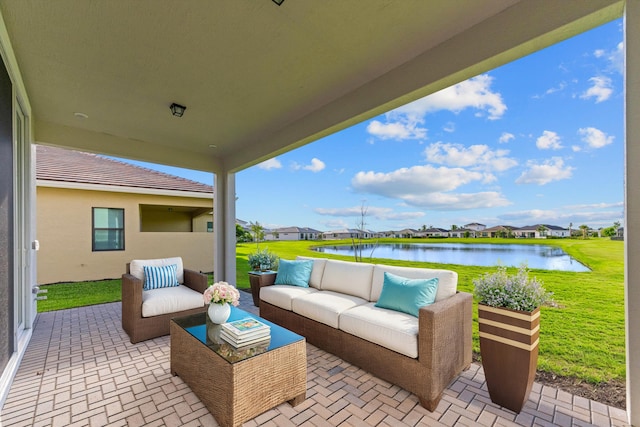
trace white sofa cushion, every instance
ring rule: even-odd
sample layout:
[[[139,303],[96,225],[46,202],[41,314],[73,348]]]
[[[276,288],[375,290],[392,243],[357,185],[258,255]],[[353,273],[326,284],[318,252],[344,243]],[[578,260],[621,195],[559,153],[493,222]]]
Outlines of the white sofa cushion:
[[[317,292],[319,291],[317,289],[309,287],[303,287],[288,285],[273,285],[260,288],[260,300],[264,301],[268,303],[286,310],[292,311],[292,300],[298,297]]]
[[[309,286],[318,289],[320,288],[321,283],[325,267],[327,259],[321,258],[306,257],[302,256],[297,256],[296,259],[303,260],[313,260],[314,262],[312,271],[311,276],[309,282]]]
[[[418,318],[408,314],[396,311],[375,307],[373,303],[367,303],[342,312],[340,316],[340,330],[377,344],[412,358],[418,358],[418,343],[417,339],[418,329]]]
[[[184,283],[184,279],[183,262],[181,257],[171,257],[173,258],[152,259],[132,260],[130,263],[130,274],[144,282],[144,275],[143,266],[165,266],[174,264],[177,266],[176,273],[177,280],[180,284]]]
[[[457,280],[458,276],[456,272],[450,270],[432,269],[381,265],[379,264],[374,266],[371,292],[369,301],[375,302],[378,301],[383,286],[384,278],[384,272],[388,272],[392,274],[410,279],[424,279],[439,278],[438,287],[436,295],[435,302],[445,299],[454,295],[457,289]]]
[[[202,307],[204,306],[204,302],[202,294],[184,285],[179,286],[155,289],[142,292],[142,317],[149,317]]]
[[[321,291],[298,297],[292,300],[292,308],[294,312],[308,318],[335,328],[339,328],[339,320],[340,316],[344,311],[359,305],[367,303],[366,300],[358,297],[330,291]]]
[[[374,264],[350,262],[335,260],[327,260],[322,279],[321,290],[326,291],[332,291],[358,297],[369,301],[371,294],[371,287]]]

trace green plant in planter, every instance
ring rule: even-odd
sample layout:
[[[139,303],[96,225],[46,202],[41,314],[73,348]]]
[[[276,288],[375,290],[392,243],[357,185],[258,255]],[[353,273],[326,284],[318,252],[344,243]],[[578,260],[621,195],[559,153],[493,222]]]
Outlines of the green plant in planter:
[[[478,318],[481,356],[485,378],[490,397],[493,402],[513,411],[519,413],[527,400],[535,377],[538,355],[540,323],[540,305],[553,303],[551,293],[547,292],[536,278],[529,278],[527,265],[522,265],[516,274],[508,275],[506,267],[500,266],[496,273],[486,273],[473,281],[478,302]]]
[[[542,283],[535,278],[529,278],[529,271],[526,265],[522,265],[516,274],[509,275],[505,266],[499,266],[496,273],[486,273],[473,281],[476,296],[481,304],[501,308],[507,308],[522,311],[533,311],[538,307],[545,304],[553,305],[552,293],[548,292],[543,288]]]
[[[248,263],[251,269],[264,271],[269,270],[276,270],[278,265],[278,256],[274,253],[265,248],[265,249],[254,252],[248,255]]]

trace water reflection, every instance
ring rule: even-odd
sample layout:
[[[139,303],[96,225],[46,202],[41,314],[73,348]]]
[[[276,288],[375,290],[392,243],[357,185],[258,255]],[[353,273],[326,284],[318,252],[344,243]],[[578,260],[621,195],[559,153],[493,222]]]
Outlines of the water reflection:
[[[372,253],[375,258],[384,258],[401,260],[463,265],[486,266],[502,265],[518,267],[525,262],[530,268],[552,270],[580,272],[590,271],[587,267],[571,257],[560,248],[546,245],[501,244],[427,243],[406,243],[386,244],[377,245],[369,244],[363,244],[362,257],[367,257]],[[317,251],[332,254],[350,256],[354,254],[353,245],[344,245],[342,246],[325,246],[313,248]]]

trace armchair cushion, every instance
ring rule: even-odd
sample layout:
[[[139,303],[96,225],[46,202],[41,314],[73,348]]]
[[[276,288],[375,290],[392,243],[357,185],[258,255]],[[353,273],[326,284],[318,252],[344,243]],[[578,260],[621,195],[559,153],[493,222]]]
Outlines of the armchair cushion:
[[[142,317],[151,317],[164,314],[173,313],[177,313],[186,310],[197,308],[202,308],[204,305],[202,294],[193,290],[186,286],[182,285],[175,287],[169,287],[150,290],[142,292]]]
[[[143,266],[144,276],[144,290],[148,290],[169,287],[179,286],[176,273],[177,265],[172,263],[171,265],[161,266]]]
[[[164,266],[174,264],[176,265],[176,277],[179,284],[184,284],[184,271],[183,262],[181,257],[170,257],[172,258],[152,259],[148,259],[132,260],[130,264],[130,274],[144,282],[145,278],[144,273],[144,266]]]

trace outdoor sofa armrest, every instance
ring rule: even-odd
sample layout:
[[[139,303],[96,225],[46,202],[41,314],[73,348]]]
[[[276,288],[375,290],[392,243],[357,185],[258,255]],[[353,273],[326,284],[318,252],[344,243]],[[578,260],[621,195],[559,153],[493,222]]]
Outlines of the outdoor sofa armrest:
[[[268,274],[261,278],[261,283],[260,281],[261,287],[265,286],[269,286],[274,285],[277,275],[275,274]]]
[[[184,285],[202,294],[208,287],[208,282],[207,277],[205,274],[184,268],[183,270],[184,274]]]
[[[462,369],[466,369],[470,366],[472,359],[472,294],[464,292],[457,292],[456,294],[446,299],[427,306],[423,306],[419,310],[418,351],[420,363],[430,369],[436,384],[440,383],[443,388],[447,386],[452,377]]]

